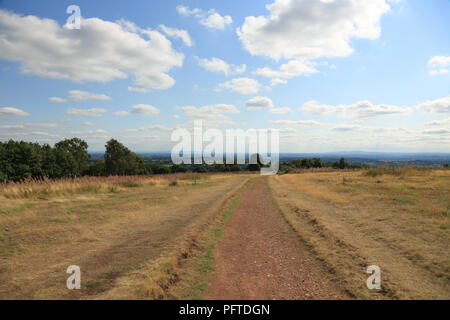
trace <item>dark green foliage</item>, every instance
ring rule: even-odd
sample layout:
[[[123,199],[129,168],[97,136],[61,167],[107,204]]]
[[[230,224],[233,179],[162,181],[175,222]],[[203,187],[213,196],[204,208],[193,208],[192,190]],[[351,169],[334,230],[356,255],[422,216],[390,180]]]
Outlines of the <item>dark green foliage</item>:
[[[89,171],[89,175],[94,176],[104,176],[106,175],[105,162],[103,159],[96,159],[90,164]]]
[[[192,168],[192,172],[199,173],[205,173],[209,171],[204,167],[202,166],[197,166],[197,167]]]
[[[353,169],[362,168],[363,166],[348,163],[343,157],[337,162],[329,162],[325,163],[319,158],[313,158],[311,159],[303,159],[293,160],[287,163],[281,164],[280,171],[285,172],[289,172],[292,168],[303,169],[320,168],[331,167],[335,169]]]
[[[143,158],[139,156],[132,152],[122,144],[114,139],[112,139],[106,143],[105,162],[105,171],[106,175],[145,175],[151,173]]]
[[[187,167],[179,165],[172,165],[170,168],[170,172],[173,173],[185,173],[189,171],[189,169]]]
[[[64,175],[75,176],[81,176],[85,174],[89,167],[90,161],[90,157],[87,151],[89,145],[84,141],[78,138],[74,138],[72,139],[67,139],[59,142],[55,144],[55,148],[58,156],[63,157],[66,165],[72,166],[71,168],[65,167],[63,169]]]
[[[153,165],[149,165],[150,169],[152,170],[153,174],[170,174],[171,172],[169,167],[168,166],[152,164]]]

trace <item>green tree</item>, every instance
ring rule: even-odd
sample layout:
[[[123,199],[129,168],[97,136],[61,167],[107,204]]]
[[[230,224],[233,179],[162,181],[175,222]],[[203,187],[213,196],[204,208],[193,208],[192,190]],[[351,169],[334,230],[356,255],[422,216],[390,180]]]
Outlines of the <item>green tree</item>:
[[[94,159],[91,163],[89,171],[89,174],[93,176],[104,176],[105,174],[105,161],[102,159]]]
[[[73,138],[71,139],[67,139],[59,142],[55,145],[55,149],[66,152],[72,155],[74,161],[73,176],[82,176],[89,167],[90,161],[90,156],[87,151],[89,145],[84,141],[78,138]]]
[[[147,169],[149,168],[146,164],[143,158],[139,156],[132,152],[122,144],[115,139],[111,139],[106,143],[105,164],[105,171],[106,175],[142,175],[152,173]]]

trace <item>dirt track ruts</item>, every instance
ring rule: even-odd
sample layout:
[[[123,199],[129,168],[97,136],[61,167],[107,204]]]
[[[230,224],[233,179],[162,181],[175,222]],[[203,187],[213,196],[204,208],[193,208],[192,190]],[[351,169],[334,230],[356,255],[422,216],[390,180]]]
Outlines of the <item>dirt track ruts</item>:
[[[334,299],[347,299],[345,295],[337,289],[331,281],[330,275],[326,273],[305,246],[301,243],[274,204],[268,191],[267,178],[257,178],[253,184],[241,197],[230,219],[225,227],[224,233],[214,252],[214,275],[209,292],[205,298],[209,299],[252,300],[262,299],[289,300]]]

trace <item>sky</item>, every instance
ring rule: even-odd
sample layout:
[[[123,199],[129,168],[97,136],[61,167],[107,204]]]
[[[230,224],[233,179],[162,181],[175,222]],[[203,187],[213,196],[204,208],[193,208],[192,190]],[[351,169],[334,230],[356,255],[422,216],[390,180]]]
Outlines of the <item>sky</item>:
[[[176,128],[193,129],[193,120],[203,120],[205,128],[234,129],[280,128],[280,151],[296,153],[347,151],[422,152],[450,152],[450,0],[314,0],[190,1],[186,0],[148,1],[104,1],[0,0],[0,141],[21,140],[52,144],[65,138],[80,137],[88,142],[90,151],[103,151],[106,141],[114,137],[136,152],[168,152],[176,144],[169,139]],[[80,29],[75,29],[67,9],[70,5],[78,6],[81,14]]]

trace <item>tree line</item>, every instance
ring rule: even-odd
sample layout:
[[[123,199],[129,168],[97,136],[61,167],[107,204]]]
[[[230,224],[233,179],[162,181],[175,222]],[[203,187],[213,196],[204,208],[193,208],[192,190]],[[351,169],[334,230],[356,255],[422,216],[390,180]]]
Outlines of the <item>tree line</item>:
[[[251,155],[256,158],[256,164],[248,164],[244,165],[232,164],[196,165],[168,165],[148,163],[144,158],[131,151],[121,143],[114,139],[109,140],[105,146],[106,150],[103,159],[99,158],[92,159],[88,152],[88,145],[85,141],[78,138],[72,138],[58,142],[53,147],[48,144],[41,145],[37,143],[10,140],[6,142],[0,142],[0,182],[19,181],[30,178],[38,179],[49,178],[53,179],[62,178],[72,178],[84,176],[138,175],[167,174],[174,173],[195,172],[199,173],[218,172],[259,171],[263,165],[259,155]],[[338,169],[356,168],[360,166],[347,163],[343,157],[340,161],[333,163],[324,163],[320,158],[294,160],[287,163],[281,164],[281,171],[286,172],[293,168],[313,168],[332,167]]]
[[[139,175],[165,174],[190,172],[221,172],[256,171],[260,169],[260,164],[242,166],[235,164],[231,165],[225,164],[216,164],[211,166],[199,165],[195,166],[175,165],[165,165],[148,163],[140,156],[131,151],[121,143],[113,138],[105,144],[106,149],[103,159],[92,159],[88,152],[88,143],[78,138],[72,138],[58,142],[53,147],[48,144],[42,144],[10,140],[6,142],[0,142],[0,182],[19,181],[30,178],[37,179],[49,178],[53,179],[62,178],[72,178],[84,176]]]

